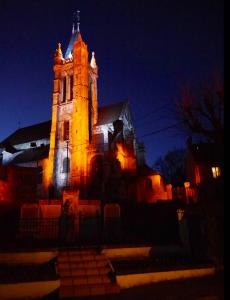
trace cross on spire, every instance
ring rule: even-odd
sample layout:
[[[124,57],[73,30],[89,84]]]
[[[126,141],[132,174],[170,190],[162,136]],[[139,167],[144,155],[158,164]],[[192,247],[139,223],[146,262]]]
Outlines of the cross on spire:
[[[73,17],[73,31],[75,31],[75,21],[77,24],[77,32],[80,32],[80,10],[77,10],[77,12],[74,12]]]

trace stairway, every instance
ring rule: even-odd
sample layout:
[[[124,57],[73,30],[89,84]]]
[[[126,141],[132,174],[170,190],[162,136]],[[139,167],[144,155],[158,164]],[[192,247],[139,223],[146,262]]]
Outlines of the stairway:
[[[108,260],[104,255],[98,254],[93,250],[83,250],[79,251],[60,251],[58,255],[57,265],[58,271],[60,278],[60,285],[59,298],[63,299],[87,296],[103,295],[108,294],[115,294],[120,292],[120,288],[114,281],[112,275],[111,277],[112,271],[111,266]]]

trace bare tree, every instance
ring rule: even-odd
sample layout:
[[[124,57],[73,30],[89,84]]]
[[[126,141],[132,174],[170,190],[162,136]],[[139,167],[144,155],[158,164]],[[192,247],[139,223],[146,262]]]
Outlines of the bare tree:
[[[166,182],[170,183],[174,186],[183,186],[185,179],[185,150],[181,149],[178,149],[170,151],[163,157],[160,157],[155,163],[153,167],[153,168],[158,170],[161,174]]]
[[[195,91],[189,88],[184,88],[180,99],[177,103],[177,110],[179,114],[179,117],[190,134],[199,136],[200,137],[207,141],[222,145],[224,140],[224,87],[222,83],[216,81],[209,86],[203,87],[199,91]]]

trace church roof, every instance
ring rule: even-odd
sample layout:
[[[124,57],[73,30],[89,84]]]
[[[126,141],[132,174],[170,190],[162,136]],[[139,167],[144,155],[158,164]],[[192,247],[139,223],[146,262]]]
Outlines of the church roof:
[[[51,121],[48,121],[26,127],[18,129],[8,137],[0,143],[0,148],[4,148],[9,147],[9,145],[15,146],[16,145],[30,142],[35,141],[42,139],[49,139],[50,135],[51,125]],[[123,110],[127,104],[127,101],[123,101],[117,103],[99,108],[98,115],[98,126],[106,124],[110,124],[119,119],[121,115]]]
[[[16,145],[25,143],[42,139],[46,139],[49,138],[51,126],[51,121],[47,121],[41,123],[26,127],[18,129],[12,134],[0,143],[0,147],[6,147],[6,145]]]
[[[37,148],[31,148],[24,151],[15,157],[11,163],[16,164],[23,163],[27,162],[38,161],[42,159],[47,158],[49,153],[49,145],[44,145],[46,146],[41,146]]]
[[[157,171],[149,167],[149,166],[145,164],[140,168],[139,169],[139,174],[143,176],[150,176],[155,175],[159,175],[161,174]]]
[[[97,125],[101,125],[113,123],[114,121],[119,119],[123,110],[127,104],[127,101],[124,101],[120,102],[99,108],[98,115],[98,120]]]

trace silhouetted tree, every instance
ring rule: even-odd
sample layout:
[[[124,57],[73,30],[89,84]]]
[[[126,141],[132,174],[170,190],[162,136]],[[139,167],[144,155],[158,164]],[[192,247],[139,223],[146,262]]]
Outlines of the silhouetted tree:
[[[219,80],[213,80],[208,86],[200,88],[199,90],[194,90],[187,88],[184,89],[178,102],[177,105],[179,117],[191,136],[199,136],[203,140],[208,142],[215,143],[219,151],[220,157],[223,157],[224,133],[224,84]],[[211,201],[206,195],[204,201],[198,201],[196,205],[187,212],[191,215],[198,214],[205,220],[208,244],[209,258],[212,258],[215,263],[217,268],[221,267],[223,264],[224,248],[224,209],[223,192],[220,191],[215,201]],[[203,183],[199,187],[200,191],[205,187]],[[196,240],[193,246],[197,244]]]
[[[174,186],[183,186],[185,179],[185,150],[183,149],[178,149],[170,151],[163,157],[160,157],[155,163],[153,167],[153,168],[158,170],[161,174],[166,182],[170,183]]]
[[[209,85],[210,86],[203,87],[196,91],[189,88],[184,88],[182,92],[181,96],[177,104],[177,109],[179,117],[190,134],[198,136],[207,141],[216,143],[217,144],[223,144],[224,136],[224,85],[216,80]]]

